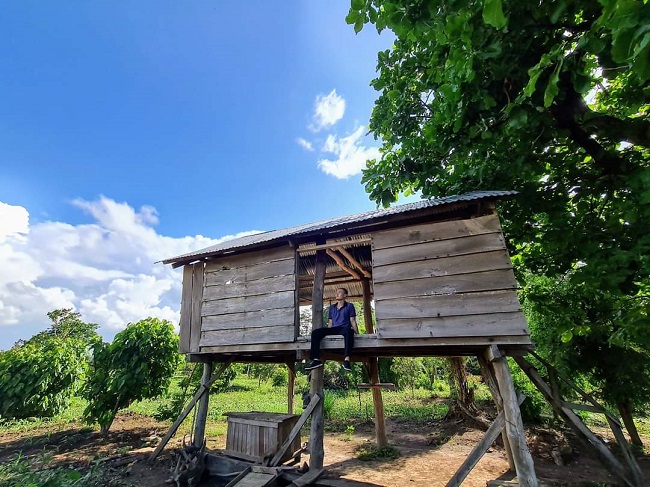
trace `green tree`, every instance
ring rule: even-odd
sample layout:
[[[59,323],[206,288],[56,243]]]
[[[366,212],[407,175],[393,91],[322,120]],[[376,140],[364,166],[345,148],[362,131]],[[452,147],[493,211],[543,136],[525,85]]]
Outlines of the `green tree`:
[[[421,381],[422,377],[425,372],[422,358],[400,357],[394,359],[391,366],[391,370],[397,378],[397,386],[401,388],[408,387],[411,391],[413,397],[416,384]]]
[[[121,409],[127,407],[134,401],[156,397],[166,390],[180,358],[178,351],[178,338],[171,323],[157,318],[149,318],[128,325],[126,329],[118,333],[111,344],[99,341],[93,348],[93,357],[88,379],[83,390],[83,396],[90,402],[84,412],[85,419],[90,422],[96,422],[100,424],[102,434],[107,434],[117,412]]]
[[[619,326],[613,318],[613,311],[619,307],[611,295],[589,286],[576,287],[563,280],[546,277],[529,278],[527,289],[522,294],[524,306],[539,353],[551,361],[564,376],[570,376],[577,382],[584,378],[588,381],[592,394],[618,410],[634,445],[643,446],[633,420],[633,412],[642,412],[645,405],[650,402],[650,356],[638,348],[622,346],[609,338],[617,332]],[[565,321],[569,321],[579,333],[570,337],[555,332],[559,329],[566,329]]]
[[[49,328],[35,335],[25,342],[19,342],[10,350],[0,354],[0,416],[13,418],[40,417],[51,417],[66,408],[71,397],[83,378],[88,366],[90,344],[99,338],[95,331],[98,326],[81,321],[81,315],[67,308],[47,313],[52,322]]]
[[[584,319],[575,321],[576,312],[555,306],[564,318],[555,322],[556,330],[567,342],[592,333],[604,345],[610,344],[647,355],[650,351],[648,300],[650,284],[650,234],[645,227],[650,215],[650,4],[641,0],[600,0],[525,2],[494,0],[353,0],[347,20],[358,31],[369,21],[379,30],[391,29],[397,37],[393,47],[378,54],[378,77],[370,83],[380,93],[370,119],[370,133],[382,140],[381,157],[368,163],[362,179],[371,198],[384,206],[394,202],[400,193],[421,192],[424,197],[447,195],[482,189],[517,189],[520,197],[501,205],[501,216],[518,277],[526,288],[529,276],[547,276],[581,293],[584,288],[599,292],[609,303],[593,323],[592,302],[574,302]]]

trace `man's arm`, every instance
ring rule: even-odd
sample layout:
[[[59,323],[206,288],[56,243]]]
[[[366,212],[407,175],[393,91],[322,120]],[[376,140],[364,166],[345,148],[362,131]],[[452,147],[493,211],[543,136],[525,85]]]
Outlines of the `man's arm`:
[[[352,316],[354,317],[350,317],[350,322],[352,327],[355,332],[355,333],[359,334],[358,326],[357,324],[356,317]]]
[[[328,319],[327,327],[328,325],[328,327],[332,327],[332,319],[330,319],[332,318]]]

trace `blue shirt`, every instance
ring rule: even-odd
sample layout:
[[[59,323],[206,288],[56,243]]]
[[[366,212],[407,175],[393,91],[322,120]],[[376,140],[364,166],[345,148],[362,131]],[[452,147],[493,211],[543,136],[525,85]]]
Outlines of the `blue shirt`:
[[[356,317],[356,311],[354,306],[352,303],[346,302],[341,309],[337,309],[337,303],[330,306],[329,309],[328,319],[332,320],[332,326],[344,326],[351,327],[351,317]]]

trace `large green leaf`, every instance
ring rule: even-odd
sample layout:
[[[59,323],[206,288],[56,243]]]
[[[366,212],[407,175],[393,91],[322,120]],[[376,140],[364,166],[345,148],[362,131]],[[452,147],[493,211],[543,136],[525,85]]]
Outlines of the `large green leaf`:
[[[507,24],[507,19],[503,12],[502,4],[502,0],[485,0],[483,11],[483,19],[487,24],[492,26],[498,29],[503,29]]]

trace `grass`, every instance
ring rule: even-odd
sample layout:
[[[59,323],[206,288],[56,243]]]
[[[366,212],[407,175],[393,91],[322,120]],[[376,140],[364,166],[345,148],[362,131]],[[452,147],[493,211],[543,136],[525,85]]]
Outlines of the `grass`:
[[[240,374],[233,381],[227,392],[212,393],[210,400],[206,432],[208,437],[217,439],[217,443],[224,443],[227,426],[227,419],[223,414],[230,411],[261,411],[283,413],[287,413],[287,395],[286,386],[273,386],[271,380],[258,384],[257,379]],[[443,390],[439,387],[433,391],[422,389],[395,391],[382,391],[385,414],[386,418],[425,423],[441,419],[447,414],[448,408],[444,400],[448,398],[448,389]],[[326,391],[325,406],[327,431],[344,432],[351,425],[372,421],[374,416],[372,394],[369,390],[344,390],[340,391]],[[87,402],[75,396],[68,408],[60,414],[52,418],[36,418],[0,423],[0,432],[21,432],[44,426],[54,426],[56,430],[75,422],[82,422],[82,414]],[[179,391],[177,383],[173,383],[168,395],[152,400],[145,400],[134,403],[127,410],[152,417],[160,407],[171,400],[171,391]],[[636,417],[635,420],[640,433],[645,436],[650,435],[650,417]],[[480,384],[475,392],[477,401],[492,401],[486,385]],[[192,414],[190,414],[179,429],[178,435],[188,434],[191,430]],[[294,397],[294,414],[302,414],[302,397],[297,393]],[[600,426],[603,421],[598,415],[589,414],[586,420],[588,424]],[[193,391],[188,391],[186,401],[193,395]]]
[[[390,445],[380,447],[374,444],[367,443],[359,446],[356,451],[357,457],[358,459],[363,461],[380,460],[395,459],[401,456],[398,449]]]

